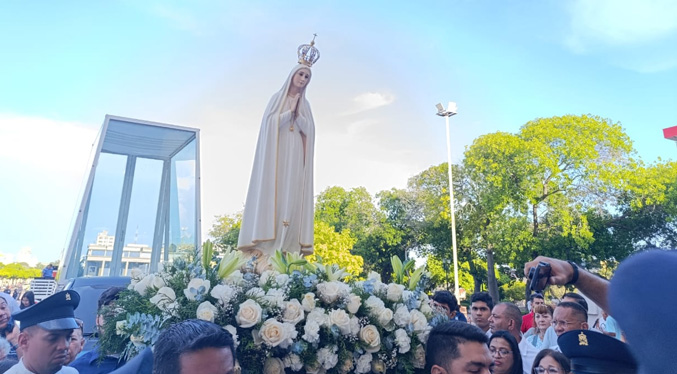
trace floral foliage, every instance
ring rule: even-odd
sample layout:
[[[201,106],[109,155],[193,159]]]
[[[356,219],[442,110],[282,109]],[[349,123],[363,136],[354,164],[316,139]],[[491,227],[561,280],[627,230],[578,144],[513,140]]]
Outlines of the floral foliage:
[[[286,373],[421,373],[425,363],[424,346],[433,323],[440,320],[429,304],[428,296],[422,291],[428,279],[425,273],[419,272],[417,285],[384,284],[374,272],[365,280],[347,282],[342,280],[348,274],[334,265],[311,264],[298,257],[277,253],[272,260],[274,270],[267,270],[262,275],[238,270],[244,262],[239,252],[228,252],[220,262],[209,249],[202,259],[177,259],[163,267],[158,273],[146,275],[135,273],[131,284],[107,315],[105,326],[107,332],[101,340],[102,348],[109,353],[124,351],[128,358],[154,343],[162,329],[179,321],[196,318],[214,322],[230,332],[235,340],[238,363],[243,373],[281,374]]]

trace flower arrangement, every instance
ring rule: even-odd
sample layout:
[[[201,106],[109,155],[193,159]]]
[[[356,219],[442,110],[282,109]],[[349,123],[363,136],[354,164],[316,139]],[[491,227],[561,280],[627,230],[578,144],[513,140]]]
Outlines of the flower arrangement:
[[[212,244],[208,242],[203,246],[202,257],[181,258],[164,265],[158,273],[145,275],[135,272],[128,290],[124,291],[113,309],[105,310],[105,333],[100,343],[103,351],[108,353],[123,352],[124,357],[130,358],[155,341],[161,330],[170,324],[192,318],[210,321],[222,326],[233,335],[237,352],[237,368],[243,373],[281,374],[286,373],[421,373],[425,363],[425,345],[431,326],[440,320],[431,307],[423,289],[428,279],[422,268],[414,270],[413,265],[403,264],[396,256],[392,260],[397,283],[383,284],[377,273],[371,273],[366,280],[344,280],[348,274],[337,266],[308,262],[298,255],[277,253],[271,259],[272,268],[259,275],[239,269],[253,267],[238,251],[226,251],[221,259],[215,257]]]

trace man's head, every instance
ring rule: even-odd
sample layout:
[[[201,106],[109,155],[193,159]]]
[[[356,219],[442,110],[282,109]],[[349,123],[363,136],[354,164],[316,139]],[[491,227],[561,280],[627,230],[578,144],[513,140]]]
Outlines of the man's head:
[[[489,319],[492,310],[494,306],[493,301],[490,295],[486,292],[476,292],[471,297],[471,313],[472,319],[476,326],[477,326],[486,332],[489,328]]]
[[[497,304],[493,309],[489,320],[492,333],[501,330],[507,331],[517,338],[519,338],[522,321],[522,316],[521,312],[517,306],[511,303],[506,303]]]
[[[98,306],[97,315],[95,323],[98,330],[101,335],[103,332],[103,325],[105,324],[105,320],[102,312],[102,308],[110,305],[114,303],[119,297],[120,292],[124,291],[126,289],[123,287],[118,287],[114,286],[109,288],[101,294],[98,300]]]
[[[432,298],[434,306],[445,313],[451,320],[455,317],[458,306],[457,300],[455,296],[449,291],[444,290],[440,291],[436,291]]]
[[[216,324],[200,320],[187,320],[171,326],[161,333],[156,343],[153,358],[153,374],[187,374],[191,373],[212,374],[232,374],[234,370],[235,355],[233,338],[230,333]]]
[[[539,293],[535,293],[531,295],[530,294],[529,300],[531,305],[530,307],[530,311],[533,311],[536,306],[540,305],[544,305],[545,303],[543,295]]]
[[[573,330],[584,330],[588,329],[587,317],[587,312],[580,304],[573,302],[562,302],[554,310],[552,323],[556,334],[559,336],[565,332]]]
[[[78,328],[74,329],[72,334],[68,352],[68,357],[66,361],[66,365],[67,365],[74,361],[77,356],[83,349],[85,344],[84,333],[84,323],[81,319],[76,319],[77,325],[78,323]]]
[[[35,373],[50,374],[57,373],[66,362],[72,333],[78,325],[74,317],[74,309],[79,305],[80,297],[78,293],[71,290],[67,290],[55,294],[35,305],[13,315],[15,319],[19,321],[21,329],[18,339],[18,348],[23,354],[24,364],[28,370]]]
[[[426,372],[433,374],[489,373],[492,366],[492,359],[487,344],[487,338],[483,331],[476,327],[462,322],[451,321],[435,327],[431,330],[426,347]]]
[[[35,373],[47,373],[52,374],[58,372],[66,363],[73,329],[53,330],[47,330],[37,325],[23,329],[19,335],[18,342],[19,348],[23,353],[23,360],[24,364],[29,371]]]
[[[582,295],[576,293],[570,292],[572,293],[565,293],[562,298],[562,302],[572,302],[577,303],[580,305],[585,309],[586,313],[589,309],[588,304],[586,300]]]

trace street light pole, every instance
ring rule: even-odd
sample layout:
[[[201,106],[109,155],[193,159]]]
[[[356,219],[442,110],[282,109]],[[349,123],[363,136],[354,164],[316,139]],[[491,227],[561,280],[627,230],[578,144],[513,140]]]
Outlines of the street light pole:
[[[459,287],[459,279],[457,255],[455,220],[455,207],[453,185],[451,151],[450,133],[449,118],[452,116],[457,114],[457,105],[453,102],[449,102],[448,108],[445,110],[441,104],[437,104],[437,108],[438,110],[437,115],[445,117],[446,127],[447,147],[448,165],[449,187],[451,221],[452,241],[453,264],[454,268],[454,293],[458,301],[460,299]]]

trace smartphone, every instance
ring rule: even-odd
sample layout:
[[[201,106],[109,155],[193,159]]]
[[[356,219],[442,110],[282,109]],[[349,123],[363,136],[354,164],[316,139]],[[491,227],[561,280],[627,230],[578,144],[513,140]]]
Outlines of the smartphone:
[[[529,272],[529,276],[530,281],[529,285],[529,289],[536,292],[540,292],[543,291],[547,284],[551,273],[551,267],[549,263],[545,262],[540,262],[536,268],[532,267]]]

